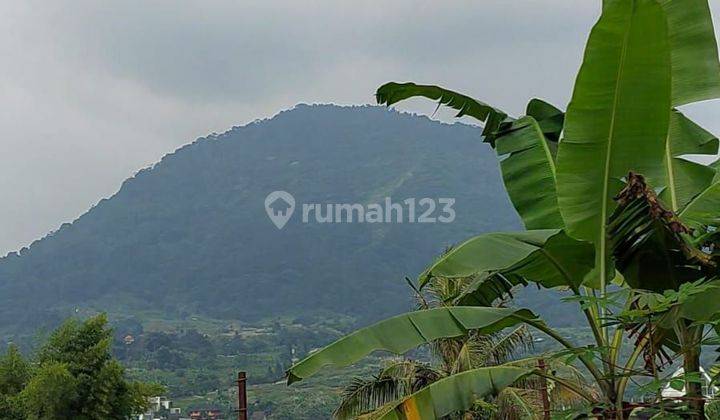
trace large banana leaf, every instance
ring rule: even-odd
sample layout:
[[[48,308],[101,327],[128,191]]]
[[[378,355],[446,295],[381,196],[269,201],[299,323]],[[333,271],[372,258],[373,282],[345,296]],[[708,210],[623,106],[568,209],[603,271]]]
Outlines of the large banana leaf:
[[[612,198],[622,187],[620,179],[631,170],[642,173],[654,180],[662,176],[664,152],[670,109],[670,52],[665,14],[655,0],[608,0],[599,20],[592,30],[586,48],[584,60],[577,78],[572,98],[565,117],[564,137],[559,146],[557,161],[558,201],[569,235],[595,243],[597,249],[596,270],[588,280],[594,286],[604,287],[606,280],[615,274],[607,254],[606,223],[615,206]]]
[[[433,85],[420,85],[410,82],[402,83],[390,82],[379,87],[376,93],[377,102],[388,106],[413,97],[425,97],[439,102],[438,106],[445,105],[458,111],[455,117],[469,116],[485,123],[483,133],[487,141],[492,143],[494,139],[494,133],[500,124],[507,119],[507,114],[483,102],[462,94]]]
[[[555,173],[555,163],[544,134],[535,119],[531,117],[524,117],[516,121],[502,125],[498,132],[496,143],[496,150],[498,155],[505,158],[500,163],[504,182],[512,202],[524,222],[526,229],[554,229],[563,227],[563,221],[558,209]]]
[[[374,351],[381,350],[402,354],[420,345],[439,339],[465,335],[470,330],[477,330],[485,334],[490,334],[525,321],[538,319],[533,313],[526,309],[520,309],[477,307],[463,307],[447,307],[411,312],[387,319],[365,328],[356,331],[342,338],[328,346],[314,353],[291,367],[288,371],[288,384],[304,379],[314,374],[328,364],[340,367],[352,364]]]
[[[668,28],[671,52],[672,80],[672,106],[678,106],[698,101],[720,97],[720,64],[718,60],[718,53],[712,19],[707,0],[659,0],[667,16]]]
[[[461,278],[489,272],[497,271],[511,267],[542,247],[549,238],[562,232],[556,229],[550,230],[543,230],[519,232],[498,232],[483,234],[469,239],[453,248],[436,261],[421,274],[419,283],[422,288],[432,277]]]
[[[567,286],[574,287],[579,285],[587,273],[593,268],[594,258],[594,249],[591,243],[570,238],[561,230],[539,230],[514,233],[493,233],[477,236],[456,247],[435,262],[420,277],[421,287],[432,277],[456,278],[480,276],[480,281],[468,289],[472,292],[477,291],[482,294],[485,301],[491,301],[498,297],[498,291],[486,286],[484,275],[498,275],[510,280],[512,284],[518,284],[522,281],[533,281],[545,287]]]
[[[518,276],[524,279],[538,284],[546,288],[561,287],[575,288],[580,286],[586,275],[594,268],[595,252],[593,245],[589,242],[577,240],[562,232],[550,238],[544,243],[542,247],[521,261],[502,272],[505,276]]]
[[[716,182],[694,198],[679,214],[680,218],[691,227],[698,230],[703,231],[709,226],[713,227],[716,229],[720,228],[720,182]]]
[[[704,323],[717,320],[720,316],[720,281],[716,280],[708,284],[708,289],[699,294],[691,295],[681,306],[678,312],[678,317],[697,322]]]
[[[672,84],[672,106],[678,106],[698,101],[716,98],[720,97],[720,64],[718,60],[717,46],[710,9],[707,0],[658,0],[667,16],[668,31],[671,50]],[[612,1],[604,0],[603,4],[606,8]]]
[[[693,154],[716,155],[718,151],[718,139],[678,111],[673,109],[670,118],[670,123],[665,155],[665,164],[666,174],[662,185],[666,185],[660,196],[673,212],[678,212],[698,194],[707,188],[712,182],[716,172],[713,168],[685,159],[683,155]]]
[[[402,400],[387,407],[380,409],[377,414],[368,416],[367,418],[387,420],[435,420],[456,412],[466,411],[473,407],[474,403],[486,396],[496,395],[505,388],[533,373],[533,369],[505,366],[495,366],[476,369],[467,371],[444,378],[430,385]]]

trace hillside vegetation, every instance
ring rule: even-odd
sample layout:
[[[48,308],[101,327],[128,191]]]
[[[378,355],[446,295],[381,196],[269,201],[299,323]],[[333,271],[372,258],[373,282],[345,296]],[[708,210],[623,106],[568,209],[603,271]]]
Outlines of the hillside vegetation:
[[[449,125],[376,107],[298,106],[275,117],[200,139],[165,156],[160,162],[125,181],[114,196],[104,199],[77,220],[63,225],[54,233],[0,260],[0,329],[19,334],[53,326],[69,314],[102,311],[118,314],[159,313],[164,317],[183,319],[195,314],[218,319],[253,321],[284,315],[296,317],[324,312],[351,314],[362,323],[408,309],[413,301],[402,277],[417,275],[426,261],[471,233],[517,228],[517,216],[504,193],[493,152],[481,141],[479,128],[460,124]],[[374,203],[389,197],[398,202],[410,197],[455,197],[457,218],[450,224],[300,224],[299,209],[284,229],[279,230],[266,218],[264,202],[267,193],[281,189],[292,193],[298,203]]]

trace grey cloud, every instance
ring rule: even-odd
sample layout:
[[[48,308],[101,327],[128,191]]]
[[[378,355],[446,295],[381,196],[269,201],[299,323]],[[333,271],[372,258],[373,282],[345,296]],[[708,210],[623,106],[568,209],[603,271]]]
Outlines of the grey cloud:
[[[409,0],[354,2],[324,1],[99,1],[3,2],[0,6],[0,92],[0,125],[3,135],[0,139],[0,254],[24,245],[77,216],[102,197],[112,194],[124,179],[179,146],[205,134],[266,117],[301,102],[369,103],[376,86],[389,80],[431,82],[468,92],[517,114],[529,97],[539,96],[563,106],[568,100],[587,34],[599,11],[599,0],[498,0],[446,2]],[[714,104],[704,104],[689,111],[718,132],[720,123],[713,121]],[[434,106],[420,100],[401,106],[405,110],[432,113]],[[720,0],[710,0],[716,10]]]

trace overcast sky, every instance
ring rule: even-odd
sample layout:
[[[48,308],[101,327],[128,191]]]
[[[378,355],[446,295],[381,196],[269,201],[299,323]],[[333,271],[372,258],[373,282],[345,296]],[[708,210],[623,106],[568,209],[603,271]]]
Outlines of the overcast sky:
[[[517,115],[531,96],[543,97],[564,107],[569,98],[587,34],[598,15],[600,0],[488,0],[467,2],[413,1],[255,1],[37,1],[1,1],[0,7],[0,255],[22,247],[80,215],[99,200],[116,192],[123,180],[182,145],[207,134],[271,116],[298,103],[371,104],[375,87],[389,80],[439,84],[468,93]],[[720,134],[720,102],[693,105],[687,112]],[[403,110],[432,113],[434,106],[424,101],[398,107]],[[715,15],[720,14],[720,0],[710,0]]]

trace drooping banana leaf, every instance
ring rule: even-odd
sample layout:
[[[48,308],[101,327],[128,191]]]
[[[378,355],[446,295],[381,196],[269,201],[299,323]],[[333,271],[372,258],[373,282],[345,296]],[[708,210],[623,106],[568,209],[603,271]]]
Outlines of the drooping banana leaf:
[[[672,106],[678,106],[699,101],[720,97],[720,64],[718,60],[718,50],[709,6],[707,0],[659,0],[667,16],[671,55],[672,79]]]
[[[548,239],[542,247],[528,257],[507,269],[501,272],[508,276],[519,276],[528,281],[536,283],[546,288],[563,287],[575,288],[580,286],[585,276],[594,268],[595,257],[595,250],[591,243],[574,239],[562,232]]]
[[[479,276],[478,280],[469,286],[468,293],[474,294],[473,298],[491,302],[500,296],[497,291],[486,282],[495,275],[509,280],[511,285],[532,281],[548,288],[559,286],[577,287],[588,272],[592,270],[594,261],[594,249],[591,243],[572,239],[561,230],[539,230],[514,233],[494,233],[477,236],[458,246],[440,258],[420,276],[421,287],[432,277],[458,278],[474,276]]]
[[[631,173],[628,177],[628,184],[619,195],[617,199],[619,204],[608,223],[608,233],[617,268],[623,275],[627,283],[633,288],[661,292],[671,289],[677,290],[681,284],[692,282],[707,276],[712,264],[708,255],[693,246],[689,238],[690,230],[670,211],[664,208],[652,189],[646,183],[642,176]]]
[[[484,234],[474,237],[454,247],[429,266],[420,276],[419,281],[420,287],[424,286],[431,277],[442,277],[453,278],[468,277],[486,272],[498,271],[513,266],[541,247],[547,239],[561,232],[556,229],[544,230],[518,232],[496,232]]]
[[[659,197],[675,212],[679,211],[697,195],[711,185],[716,171],[711,167],[685,159],[683,155],[693,154],[716,155],[718,151],[718,139],[678,111],[673,109],[670,116],[670,123],[665,155],[665,167],[666,171],[665,178],[662,183],[665,187]]]
[[[574,92],[565,117],[564,137],[559,146],[557,161],[558,201],[569,235],[593,242],[597,248],[595,270],[589,278],[587,284],[603,288],[614,273],[607,248],[606,223],[615,206],[612,198],[622,187],[621,178],[631,170],[642,173],[652,180],[661,177],[671,98],[670,53],[665,13],[656,1],[650,0],[607,0],[599,20],[592,30],[586,48],[584,60],[576,80]]]
[[[467,115],[485,123],[483,134],[485,140],[495,147],[500,157],[507,155],[501,164],[504,181],[512,202],[523,220],[527,229],[547,229],[564,227],[557,206],[554,157],[563,122],[564,114],[559,109],[539,99],[532,99],[527,106],[528,117],[515,121],[502,111],[476,99],[437,86],[419,85],[411,82],[405,83],[390,82],[378,88],[376,95],[378,103],[388,105],[413,97],[423,97],[438,100],[440,105],[445,105],[458,110],[457,117]]]
[[[496,152],[502,159],[500,164],[505,185],[512,202],[524,222],[526,229],[557,229],[562,228],[564,224],[558,208],[555,173],[555,163],[544,134],[535,119],[531,117],[524,117],[511,123],[502,124],[498,132],[496,143]]]
[[[483,333],[490,334],[525,321],[534,320],[538,318],[528,309],[519,309],[479,307],[444,307],[407,313],[390,318],[354,332],[303,359],[288,370],[288,384],[304,379],[314,374],[328,364],[340,367],[352,364],[374,351],[382,350],[398,354],[402,354],[415,347],[442,338],[447,338],[465,335],[470,330],[477,330]]]
[[[370,419],[395,420],[436,420],[455,412],[468,410],[480,399],[486,396],[496,395],[505,388],[527,376],[532,374],[535,370],[506,366],[497,366],[476,369],[467,371],[444,378],[415,393],[401,401],[379,410],[377,414],[366,417]]]
[[[713,183],[720,181],[720,160],[718,160],[714,162],[709,166],[712,167],[715,171],[715,176],[713,180]]]
[[[538,123],[542,131],[550,142],[551,150],[554,157],[556,150],[556,144],[559,140],[563,128],[565,113],[549,103],[537,98],[533,98],[528,102],[526,109],[526,115],[534,118]]]
[[[482,134],[488,142],[494,142],[494,133],[500,124],[508,118],[507,114],[483,102],[462,94],[433,85],[420,85],[410,82],[402,83],[390,82],[379,87],[376,93],[377,103],[389,106],[412,97],[422,97],[439,101],[438,105],[445,105],[458,111],[455,117],[470,116],[485,124]]]
[[[499,272],[492,272],[474,276],[472,280],[453,301],[457,306],[491,306],[499,299],[506,297],[513,298],[513,287],[520,285],[527,286],[527,281],[520,276],[504,275]]]

